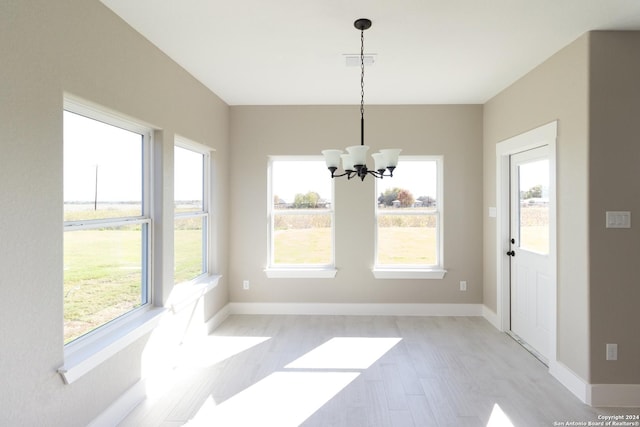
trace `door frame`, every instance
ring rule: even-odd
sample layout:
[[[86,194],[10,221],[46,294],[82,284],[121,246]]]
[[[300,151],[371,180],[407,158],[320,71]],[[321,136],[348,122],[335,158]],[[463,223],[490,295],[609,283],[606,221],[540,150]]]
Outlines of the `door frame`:
[[[550,367],[557,359],[557,282],[556,205],[556,152],[557,120],[547,124],[500,142],[496,146],[496,252],[497,264],[496,268],[497,290],[497,316],[501,332],[510,332],[511,319],[510,264],[510,258],[505,253],[510,250],[510,155],[547,145],[549,149],[549,219],[550,245],[549,249],[550,265],[550,275],[552,279],[551,323],[551,342],[549,346],[549,361]]]

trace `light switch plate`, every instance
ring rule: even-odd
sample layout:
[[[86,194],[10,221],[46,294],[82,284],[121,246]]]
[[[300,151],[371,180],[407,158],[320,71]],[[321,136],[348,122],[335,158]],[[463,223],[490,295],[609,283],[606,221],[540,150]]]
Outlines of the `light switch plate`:
[[[631,212],[627,211],[606,211],[606,228],[631,228]]]

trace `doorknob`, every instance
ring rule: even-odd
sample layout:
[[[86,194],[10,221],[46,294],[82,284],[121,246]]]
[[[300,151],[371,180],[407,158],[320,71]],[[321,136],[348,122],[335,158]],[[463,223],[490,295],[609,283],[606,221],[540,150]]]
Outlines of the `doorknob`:
[[[506,255],[514,257],[515,255],[515,251],[513,250],[506,252]]]

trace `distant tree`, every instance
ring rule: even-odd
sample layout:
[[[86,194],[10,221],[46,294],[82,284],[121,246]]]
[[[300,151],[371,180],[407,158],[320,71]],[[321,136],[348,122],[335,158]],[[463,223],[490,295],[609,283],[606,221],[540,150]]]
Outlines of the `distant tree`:
[[[410,191],[403,189],[402,189],[398,192],[397,196],[397,200],[399,200],[402,207],[412,207],[414,204],[414,198]]]
[[[413,206],[414,202],[414,198],[411,192],[405,189],[394,187],[396,188],[388,189],[378,197],[378,204],[386,206],[392,206],[395,200],[399,200],[402,207],[409,207]]]
[[[522,193],[522,199],[539,198],[543,197],[542,196],[542,186],[540,185],[535,185],[528,190],[521,192]]]
[[[392,206],[394,200],[397,200],[397,197],[400,190],[399,188],[395,188],[391,189],[387,189],[383,194],[382,192],[378,199],[378,203],[383,205],[386,206]]]
[[[436,200],[430,196],[421,196],[417,198],[417,200],[421,201],[424,207],[425,206],[426,207],[435,206],[436,202]]]
[[[320,197],[317,192],[310,191],[305,194],[299,193],[295,194],[293,205],[294,208],[317,208]]]

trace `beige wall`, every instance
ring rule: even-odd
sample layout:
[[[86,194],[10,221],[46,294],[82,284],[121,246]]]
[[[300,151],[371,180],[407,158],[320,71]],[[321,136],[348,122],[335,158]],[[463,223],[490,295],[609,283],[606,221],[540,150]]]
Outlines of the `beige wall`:
[[[557,158],[558,214],[558,305],[557,359],[590,384],[640,384],[640,333],[637,327],[637,307],[640,297],[638,255],[640,251],[639,229],[614,230],[605,228],[605,211],[610,210],[637,211],[640,206],[637,165],[640,161],[640,145],[636,142],[640,131],[638,116],[640,109],[640,60],[637,54],[640,49],[640,34],[636,32],[592,32],[581,37],[484,105],[484,207],[495,206],[495,145],[500,141],[553,120],[558,120]],[[495,308],[496,300],[495,220],[484,218],[484,301],[487,306]],[[619,361],[605,361],[605,343],[618,343]]]
[[[592,32],[590,39],[590,102],[589,193],[590,278],[591,344],[591,382],[609,384],[640,383],[640,332],[638,317],[640,310],[640,230],[637,214],[640,210],[640,57],[640,32]],[[632,229],[605,229],[605,211],[632,211]],[[615,362],[605,360],[605,343],[618,343],[619,360]]]
[[[164,285],[163,301],[172,287],[172,175],[173,137],[175,133],[216,148],[217,169],[215,175],[221,206],[227,206],[228,107],[219,99],[96,0],[30,1],[6,0],[0,3],[0,264],[0,416],[0,425],[51,425],[84,426],[139,379],[141,353],[145,345],[144,339],[135,343],[71,385],[65,385],[55,370],[63,364],[62,225],[62,119],[63,93],[68,92],[158,127],[157,140],[163,158],[161,204],[166,210],[156,221],[160,238],[155,242],[159,261],[154,274]],[[215,212],[216,226],[220,233],[217,262],[220,271],[226,275],[227,253],[226,227],[227,218],[226,207]],[[229,300],[224,282],[210,297],[211,311]]]
[[[589,340],[588,215],[588,141],[588,37],[586,34],[556,54],[484,105],[484,303],[495,311],[497,294],[496,273],[496,222],[486,214],[488,208],[496,205],[496,144],[508,138],[522,133],[558,119],[557,157],[557,198],[558,308],[557,359],[584,379],[589,380]]]
[[[475,105],[464,106],[366,106],[366,143],[373,148],[402,147],[405,155],[444,155],[444,264],[448,272],[443,280],[375,280],[371,272],[374,256],[374,223],[373,210],[375,202],[373,179],[369,178],[363,182],[340,180],[336,181],[336,261],[338,273],[335,279],[266,279],[264,271],[267,258],[267,163],[269,155],[319,155],[323,148],[342,148],[359,142],[359,112],[356,106],[295,107],[231,107],[231,168],[233,172],[230,183],[232,217],[231,222],[230,291],[233,302],[390,303],[482,303],[482,223],[481,218],[482,186],[482,107]],[[251,291],[242,291],[241,285],[243,278],[251,281]],[[459,280],[468,280],[468,292],[459,292]]]

